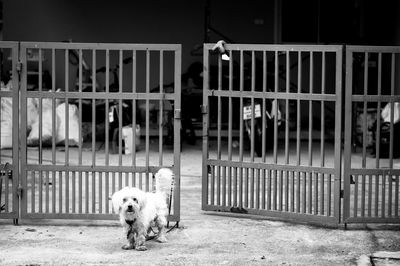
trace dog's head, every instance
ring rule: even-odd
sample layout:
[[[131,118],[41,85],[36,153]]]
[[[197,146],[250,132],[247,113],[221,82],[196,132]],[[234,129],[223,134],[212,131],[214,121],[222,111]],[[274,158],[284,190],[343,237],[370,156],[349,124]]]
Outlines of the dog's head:
[[[112,200],[113,208],[115,213],[121,215],[119,216],[125,220],[134,220],[139,216],[141,211],[145,204],[146,199],[145,192],[137,188],[126,187],[116,192],[112,196]]]

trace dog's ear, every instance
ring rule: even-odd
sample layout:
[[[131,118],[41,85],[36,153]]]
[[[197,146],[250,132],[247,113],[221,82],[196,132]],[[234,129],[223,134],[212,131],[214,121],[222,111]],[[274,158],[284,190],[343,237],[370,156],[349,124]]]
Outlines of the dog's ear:
[[[147,200],[145,192],[141,191],[138,194],[138,201],[140,209],[141,210],[146,206]]]
[[[140,210],[141,210],[145,207],[146,203],[145,201],[147,200],[143,199],[139,201]]]
[[[121,191],[118,191],[114,193],[111,198],[114,212],[115,214],[119,214],[122,206],[122,201],[123,195]]]

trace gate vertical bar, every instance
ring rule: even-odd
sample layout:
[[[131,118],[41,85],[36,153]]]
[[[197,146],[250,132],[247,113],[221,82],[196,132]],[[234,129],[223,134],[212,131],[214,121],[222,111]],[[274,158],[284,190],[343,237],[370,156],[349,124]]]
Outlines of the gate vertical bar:
[[[344,139],[344,159],[345,157],[343,172],[344,189],[343,202],[343,221],[346,226],[346,220],[350,215],[350,180],[351,158],[351,140],[352,116],[352,89],[353,67],[352,63],[353,55],[353,51],[346,47],[346,71],[345,69],[346,77],[346,81],[345,88],[346,86],[345,99],[345,114],[344,112],[345,121],[344,128],[345,126]]]
[[[27,187],[27,171],[26,167],[27,163],[27,94],[26,96],[27,90],[27,67],[22,67],[20,71],[20,87],[21,101],[20,99],[21,107],[21,111],[20,115],[21,119],[20,130],[19,129],[20,135],[20,140],[21,145],[20,149],[21,157],[21,162],[20,171],[21,179],[20,183],[23,189]],[[21,201],[20,200],[21,208],[21,214],[28,212],[27,211],[27,194],[25,190],[20,197]],[[20,44],[19,49],[19,59],[22,64],[26,62],[26,50],[22,44]]]
[[[342,145],[342,93],[343,89],[342,82],[342,74],[343,52],[343,46],[339,46],[336,55],[336,68],[335,72],[336,76],[336,82],[335,93],[336,97],[335,106],[335,142],[334,147],[335,165],[334,170],[335,174],[334,178],[335,182],[334,195],[334,216],[338,225],[340,222],[341,210],[340,212],[341,204],[340,194],[341,188],[341,181],[342,149],[341,151]]]
[[[175,188],[174,199],[174,215],[178,218],[176,218],[179,223],[180,215],[180,187],[181,165],[180,163],[181,159],[180,155],[181,149],[181,140],[180,133],[181,125],[180,114],[174,116],[174,166],[173,164],[175,176],[174,184]],[[181,68],[182,48],[179,44],[175,51],[175,56],[174,82],[175,86],[174,88],[175,110],[180,112],[181,108]]]
[[[19,94],[21,82],[18,80],[19,74],[17,71],[17,65],[19,54],[19,46],[17,43],[13,43],[12,48],[12,78],[13,96],[12,94],[13,102],[13,124],[12,129],[13,135],[12,139],[13,145],[13,176],[12,185],[15,192],[19,191],[20,173],[20,168],[19,157],[20,153],[19,146],[19,134],[16,132],[19,132],[19,115],[20,117],[19,108]],[[18,224],[19,212],[19,205],[20,203],[18,193],[13,193],[12,201],[13,207],[14,224]]]
[[[203,96],[202,117],[203,121],[202,122],[202,128],[203,132],[202,137],[202,180],[202,210],[205,210],[208,203],[208,194],[209,196],[208,189],[209,184],[208,177],[208,159],[209,155],[208,146],[208,137],[209,119],[208,108],[209,110],[208,103],[208,95],[207,93],[209,89],[209,52],[206,46],[204,46],[203,51],[203,67],[204,71],[203,80]]]
[[[2,51],[2,60],[6,60],[10,59],[11,63],[11,69],[6,68],[5,62],[1,61],[1,72],[6,73],[9,69],[11,77],[7,85],[3,79],[1,80],[7,88],[0,90],[0,115],[1,119],[0,134],[2,138],[0,142],[0,219],[13,219],[14,224],[18,224],[19,214],[19,185],[20,179],[19,166],[19,119],[20,109],[19,111],[20,99],[19,92],[21,68],[19,63],[18,42],[0,42],[0,47]],[[4,147],[11,148],[11,153],[2,150]]]

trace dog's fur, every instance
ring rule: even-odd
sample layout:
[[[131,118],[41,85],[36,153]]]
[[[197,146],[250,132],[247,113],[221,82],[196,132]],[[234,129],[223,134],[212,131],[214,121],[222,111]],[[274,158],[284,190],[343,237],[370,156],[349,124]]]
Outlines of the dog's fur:
[[[168,206],[167,201],[170,195],[173,174],[171,170],[166,168],[161,168],[155,175],[155,191],[151,192],[145,192],[138,188],[132,187],[126,187],[116,192],[111,196],[114,212],[119,215],[121,225],[123,226],[125,234],[127,235],[128,243],[121,247],[124,249],[146,250],[145,241],[148,233],[153,225],[158,226],[158,233],[156,237],[158,242],[167,242],[166,236],[165,238],[168,210]]]

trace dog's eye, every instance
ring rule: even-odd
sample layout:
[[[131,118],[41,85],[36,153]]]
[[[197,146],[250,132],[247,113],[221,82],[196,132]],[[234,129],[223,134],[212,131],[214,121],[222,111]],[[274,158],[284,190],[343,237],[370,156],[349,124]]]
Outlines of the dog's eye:
[[[137,198],[133,198],[133,201],[137,202]]]
[[[123,198],[123,199],[124,204],[127,200],[127,198]]]

